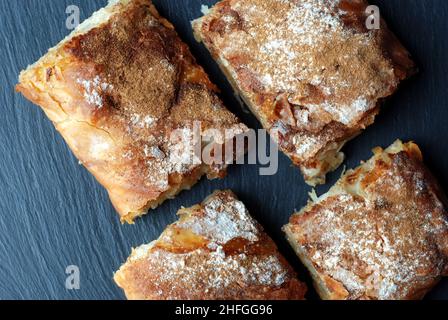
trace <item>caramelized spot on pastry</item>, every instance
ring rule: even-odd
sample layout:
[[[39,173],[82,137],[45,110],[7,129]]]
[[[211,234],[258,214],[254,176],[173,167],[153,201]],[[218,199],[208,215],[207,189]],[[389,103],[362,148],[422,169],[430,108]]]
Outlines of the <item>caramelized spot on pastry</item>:
[[[185,189],[189,189],[204,175],[212,179],[225,176],[226,165],[217,164],[208,165],[194,157],[194,149],[201,137],[192,138],[196,123],[200,123],[202,130],[213,129],[220,133],[226,131],[228,135],[217,143],[223,147],[248,129],[236,117],[225,108],[216,94],[216,88],[210,81],[202,68],[198,65],[187,47],[180,39],[171,24],[160,16],[149,0],[119,0],[110,3],[77,28],[73,33],[27,70],[21,73],[17,89],[32,101],[40,105],[57,128],[81,162],[106,188],[123,222],[133,223],[134,219]]]
[[[372,123],[379,110],[379,102],[394,93],[401,81],[412,75],[416,70],[408,52],[388,29],[383,20],[379,30],[369,30],[365,27],[367,2],[363,0],[223,0],[214,6],[207,15],[193,22],[196,38],[205,44],[226,74],[231,83],[266,129],[270,131],[282,150],[300,167],[308,183],[312,185],[325,182],[325,174],[339,166],[344,157],[340,150],[344,144]]]
[[[385,150],[378,148],[374,150],[374,157],[356,169],[346,173],[328,193],[314,199],[299,213],[293,215],[284,230],[293,248],[312,274],[319,294],[325,299],[375,299],[386,300],[421,299],[444,276],[448,275],[448,219],[445,198],[434,179],[421,162],[421,153],[417,145],[398,141]]]
[[[263,231],[260,225],[251,217],[244,206],[231,191],[217,191],[201,204],[179,211],[180,220],[166,229],[159,239],[150,244],[135,249],[127,261],[114,276],[115,281],[122,288],[129,299],[242,299],[268,300],[273,299],[303,299],[306,289],[305,285],[298,281],[295,273],[278,251],[276,245]]]

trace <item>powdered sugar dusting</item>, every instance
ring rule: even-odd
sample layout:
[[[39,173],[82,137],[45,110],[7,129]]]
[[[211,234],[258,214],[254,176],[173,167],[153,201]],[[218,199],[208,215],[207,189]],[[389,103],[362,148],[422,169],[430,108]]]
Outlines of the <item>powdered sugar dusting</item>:
[[[306,252],[319,272],[341,283],[348,292],[348,299],[403,299],[428,284],[424,281],[437,281],[444,267],[444,259],[437,248],[438,239],[448,232],[448,223],[446,213],[440,201],[432,193],[421,193],[419,186],[424,185],[427,192],[429,184],[420,173],[419,169],[403,155],[391,155],[390,168],[368,186],[366,190],[356,191],[357,182],[351,180],[349,190],[343,189],[347,182],[344,177],[327,195],[322,197],[305,212],[313,213],[305,216],[301,214],[296,215],[300,222],[294,222],[286,228],[293,230],[293,237]],[[379,156],[369,161],[365,168],[373,167]],[[357,175],[360,182],[365,175]],[[413,179],[417,174],[419,179]]]
[[[376,105],[372,105],[365,97],[361,96],[353,101],[349,108],[343,107],[339,105],[326,102],[322,103],[321,107],[326,111],[333,114],[335,119],[341,123],[345,125],[350,125],[354,121],[359,121],[364,115],[364,113],[371,109]]]
[[[145,144],[140,152],[141,156],[144,160],[146,164],[147,174],[144,182],[149,186],[158,188],[161,191],[165,191],[170,187],[169,180],[170,175],[175,174],[186,174],[201,165],[202,163],[196,152],[194,138],[192,129],[187,127],[176,130],[176,133],[167,137],[161,136],[154,138],[154,142]],[[130,120],[138,124],[145,123],[144,118],[138,117],[134,117]],[[133,155],[137,156],[137,152]]]
[[[381,219],[386,220],[395,215],[395,225],[390,231],[387,223],[378,223],[370,217],[369,203],[359,203],[351,196],[344,194],[334,199],[334,206],[328,206],[317,216],[305,223],[304,227],[308,233],[319,235],[321,239],[317,242],[309,245],[309,251],[313,257],[313,263],[319,268],[323,269],[327,275],[342,283],[350,293],[351,298],[374,297],[381,299],[395,299],[403,293],[403,288],[419,277],[422,270],[434,270],[434,263],[437,253],[430,250],[431,245],[424,237],[419,239],[408,234],[402,239],[396,237],[403,232],[402,228],[409,224],[408,218],[398,216],[391,212],[385,212]]]
[[[325,2],[313,0],[312,2],[308,1],[300,1],[303,3],[294,7],[287,13],[287,27],[293,34],[301,37],[301,43],[306,45],[313,46],[320,41],[322,36],[331,36],[331,32],[341,32],[343,28],[341,21],[338,15],[335,15],[336,9],[339,3],[339,0],[326,0],[326,5],[321,5]],[[287,4],[291,2],[286,0],[282,2]],[[299,19],[297,18],[303,17],[303,19]]]
[[[93,80],[79,79],[78,78],[76,82],[82,86],[84,91],[84,97],[86,101],[90,104],[95,106],[98,108],[103,108],[103,101],[101,95],[104,91],[105,92],[109,91],[113,89],[112,85],[102,81],[100,77],[96,76]]]
[[[276,256],[252,256],[241,254],[226,256],[220,246],[214,252],[207,252],[201,249],[187,254],[176,254],[158,250],[150,253],[146,258],[150,263],[152,271],[159,276],[153,279],[152,285],[158,289],[157,294],[168,299],[178,299],[185,296],[179,296],[177,292],[185,292],[185,288],[189,288],[189,296],[217,295],[222,296],[249,286],[266,286],[275,288],[281,286],[288,278],[287,272]]]
[[[224,197],[216,196],[209,200],[204,207],[204,214],[200,216],[194,216],[184,222],[178,223],[179,227],[191,230],[196,234],[203,236],[215,243],[224,244],[233,239],[240,238],[254,242],[258,240],[258,230],[255,222],[250,216],[246,208],[242,202],[225,196]]]
[[[272,289],[278,288],[291,279],[291,275],[287,268],[279,259],[279,254],[275,250],[265,251],[261,254],[254,254],[245,250],[232,254],[226,254],[225,245],[230,241],[237,238],[245,239],[251,243],[255,243],[260,240],[259,235],[261,231],[257,228],[257,224],[250,216],[242,202],[238,201],[232,193],[225,191],[215,193],[201,205],[202,211],[198,212],[196,207],[192,208],[187,217],[183,216],[180,221],[168,228],[187,230],[203,237],[212,243],[206,249],[200,248],[184,253],[177,253],[157,247],[157,241],[140,247],[133,251],[128,263],[143,263],[145,270],[151,270],[147,275],[148,283],[155,295],[169,299],[185,298],[185,288],[189,288],[187,293],[189,299],[200,297],[226,297],[240,294],[244,296],[244,290],[251,287],[264,286]],[[176,236],[176,232],[165,232],[159,241],[166,242],[166,237]],[[266,241],[260,246],[269,245]]]
[[[146,163],[147,173],[145,181],[148,186],[155,186],[161,191],[169,189],[169,179],[172,174],[187,174],[200,167],[205,163],[210,164],[204,160],[203,151],[204,146],[202,134],[207,131],[202,131],[193,124],[184,126],[171,131],[170,134],[153,137],[153,143],[146,143],[140,151],[140,155]],[[246,131],[247,127],[242,124],[236,124],[224,129],[215,129],[208,132],[208,139],[212,138],[213,143],[225,145],[226,141],[231,141],[236,136]],[[226,164],[212,163],[213,168],[217,170],[225,169]],[[135,122],[140,124],[141,118],[135,117]],[[137,152],[133,155],[138,156]]]
[[[319,146],[323,143],[319,137],[308,135],[302,134],[298,134],[293,137],[293,144],[295,147],[297,151],[296,151],[300,158],[304,160],[308,158],[310,158],[315,155],[318,146]]]
[[[221,62],[233,77],[240,90],[244,93],[263,118],[267,117],[270,126],[279,127],[277,120],[284,121],[277,113],[273,116],[265,101],[276,101],[278,96],[286,96],[292,110],[290,112],[295,119],[286,122],[284,144],[288,154],[305,163],[322,150],[320,148],[332,142],[333,136],[323,134],[317,139],[308,138],[300,143],[297,139],[323,132],[332,122],[341,124],[349,128],[356,127],[369,111],[376,107],[379,99],[388,96],[398,84],[391,61],[384,53],[384,49],[379,41],[380,33],[375,30],[367,30],[345,21],[352,19],[354,15],[363,15],[362,10],[348,11],[341,9],[341,0],[239,0],[228,2],[228,6],[213,10],[201,21],[210,29],[203,31],[204,42],[218,53]],[[299,131],[303,132],[299,135],[295,135]]]
[[[243,0],[232,2],[232,9],[239,13],[242,18],[248,22],[246,32],[235,32],[231,37],[217,40],[217,42],[222,41],[222,58],[226,59],[236,55],[252,57],[245,64],[247,68],[254,71],[261,79],[267,90],[273,90],[277,92],[296,92],[300,82],[321,83],[322,65],[315,64],[316,50],[326,41],[335,40],[335,33],[339,37],[351,37],[345,29],[340,15],[344,14],[338,10],[339,0],[305,0],[296,2],[289,0],[279,0],[263,2]],[[228,17],[233,19],[233,15],[222,15],[223,22]],[[338,82],[334,80],[333,85]],[[242,45],[246,43],[250,45]]]
[[[130,121],[132,126],[135,126],[141,128],[151,128],[151,127],[156,121],[156,119],[148,115],[147,115],[143,117],[140,115],[136,113],[135,113],[131,115],[131,117]]]

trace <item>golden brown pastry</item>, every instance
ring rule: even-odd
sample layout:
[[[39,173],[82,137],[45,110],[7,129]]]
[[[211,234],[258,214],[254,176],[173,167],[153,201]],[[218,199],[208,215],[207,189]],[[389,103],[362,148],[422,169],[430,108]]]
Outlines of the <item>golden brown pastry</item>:
[[[202,41],[209,50],[239,94],[288,156],[300,167],[307,183],[313,185],[324,183],[326,173],[336,168],[342,163],[344,156],[340,151],[344,144],[372,123],[379,110],[381,100],[394,92],[401,81],[415,72],[415,67],[406,50],[389,30],[383,20],[379,30],[368,30],[365,23],[368,16],[366,10],[368,2],[360,0],[222,0],[203,17],[193,22],[196,39]]]
[[[201,67],[197,65],[187,46],[182,42],[169,22],[160,17],[150,0],[112,0],[106,8],[100,10],[82,24],[70,35],[37,62],[21,73],[17,90],[42,108],[83,165],[90,171],[107,190],[123,222],[131,222],[150,208],[155,208],[163,201],[192,186],[205,174],[210,178],[223,177],[226,166],[221,163],[205,163],[197,158],[196,143],[205,148],[207,140],[201,135],[207,133],[209,142],[222,145],[247,129],[234,115],[227,111],[216,95],[216,89]],[[217,129],[216,137],[205,129]],[[219,139],[225,130],[227,135]]]
[[[448,275],[448,220],[445,198],[434,179],[422,163],[422,156],[418,146],[413,143],[404,144],[398,141],[384,151],[379,148],[374,150],[374,157],[358,168],[347,172],[329,192],[319,198],[315,197],[301,212],[294,215],[284,230],[290,243],[313,276],[317,290],[323,299],[372,299],[389,300],[420,299],[444,276]]]
[[[128,260],[114,276],[115,281],[124,291],[128,299],[147,300],[175,300],[179,299],[194,300],[218,300],[259,299],[263,300],[284,299],[303,299],[306,291],[305,285],[298,281],[295,273],[278,251],[276,245],[263,231],[261,227],[249,214],[243,203],[230,191],[217,191],[201,204],[178,212],[180,219],[165,230],[158,240],[134,250]]]

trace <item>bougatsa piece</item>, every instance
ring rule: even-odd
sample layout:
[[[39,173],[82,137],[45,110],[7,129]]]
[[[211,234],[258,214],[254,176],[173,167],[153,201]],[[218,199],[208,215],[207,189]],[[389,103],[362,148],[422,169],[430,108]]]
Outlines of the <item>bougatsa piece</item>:
[[[303,299],[307,287],[296,278],[295,273],[279,252],[275,244],[264,232],[262,228],[249,214],[243,203],[230,191],[217,191],[200,204],[187,209],[181,209],[178,213],[180,219],[165,230],[158,240],[133,250],[127,261],[114,276],[115,281],[124,291],[128,299],[149,300],[209,300],[222,299],[226,300],[249,299],[271,300],[276,299]]]
[[[379,148],[374,150],[374,157],[358,168],[347,172],[328,193],[314,199],[301,212],[294,215],[284,230],[291,245],[311,273],[320,296],[325,299],[371,299],[388,300],[421,299],[444,276],[448,275],[448,218],[446,208],[446,199],[435,180],[422,163],[422,156],[418,146],[413,143],[404,144],[398,141],[384,151]]]
[[[195,37],[207,47],[238,93],[278,143],[280,148],[301,170],[307,183],[313,185],[324,183],[326,173],[336,168],[342,163],[344,156],[340,151],[344,144],[374,122],[375,116],[379,113],[380,102],[396,90],[400,82],[415,73],[415,67],[406,50],[388,28],[385,22],[381,20],[380,29],[366,29],[368,2],[360,0],[224,0],[209,10],[205,16],[193,22]]]
[[[197,65],[187,46],[182,42],[169,22],[160,16],[150,0],[114,0],[83,23],[71,34],[36,63],[20,74],[20,82],[16,89],[42,108],[83,165],[91,172],[106,189],[123,222],[130,222],[184,189],[188,189],[205,174],[210,178],[224,177],[226,166],[221,163],[204,163],[193,156],[192,137],[197,123],[203,133],[210,128],[227,135],[225,140],[207,136],[212,143],[221,144],[232,141],[235,136],[247,130],[223,105],[216,94],[216,90],[201,67]]]

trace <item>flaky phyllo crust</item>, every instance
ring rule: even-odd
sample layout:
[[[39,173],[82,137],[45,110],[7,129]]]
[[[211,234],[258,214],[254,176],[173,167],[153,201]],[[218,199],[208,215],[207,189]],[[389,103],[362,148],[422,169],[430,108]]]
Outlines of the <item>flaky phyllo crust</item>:
[[[288,156],[300,167],[307,183],[313,185],[325,182],[325,174],[339,166],[345,157],[340,151],[344,144],[374,122],[375,116],[379,113],[380,102],[396,90],[401,80],[405,79],[415,72],[414,64],[410,59],[407,51],[389,30],[385,22],[381,20],[380,29],[367,29],[366,24],[368,2],[360,0],[222,0],[203,17],[192,23],[197,39],[205,44],[239,94]]]
[[[179,220],[166,228],[159,239],[147,245],[141,246],[134,250],[126,262],[114,276],[115,281],[124,291],[128,299],[147,300],[237,300],[241,299],[256,300],[292,300],[303,299],[307,287],[297,279],[295,273],[277,249],[275,244],[251,216],[242,202],[230,191],[217,191],[200,204],[179,210]]]
[[[356,169],[348,171],[329,192],[318,198],[314,197],[302,211],[292,216],[289,223],[284,229],[289,241],[314,278],[316,288],[323,299],[373,299],[386,300],[421,299],[444,276],[448,275],[448,220],[446,199],[435,180],[422,163],[422,155],[417,145],[398,141],[386,150],[379,148],[374,150],[374,157]]]
[[[197,65],[187,46],[181,41],[170,23],[159,15],[150,0],[114,0],[82,24],[69,36],[33,65],[21,73],[17,90],[42,108],[83,165],[90,171],[107,190],[123,221],[129,222],[184,189],[189,189],[204,173],[210,178],[222,177],[225,172],[225,164],[204,163],[191,156],[192,161],[185,161],[185,157],[191,155],[190,138],[195,125],[204,130],[212,128],[227,133],[224,140],[215,141],[213,136],[208,137],[209,142],[223,144],[248,129],[222,105],[216,94],[216,89],[201,67]]]

